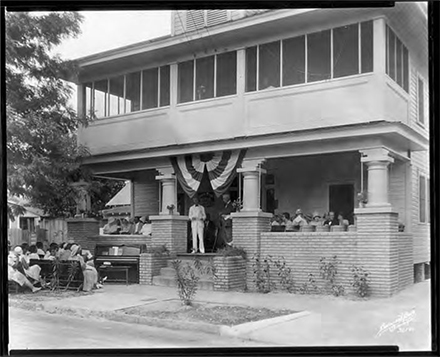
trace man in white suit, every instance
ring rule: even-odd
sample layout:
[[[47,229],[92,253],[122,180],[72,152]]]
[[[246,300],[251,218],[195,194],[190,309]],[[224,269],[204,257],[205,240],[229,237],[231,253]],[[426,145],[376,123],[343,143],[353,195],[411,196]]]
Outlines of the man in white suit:
[[[204,222],[206,218],[206,215],[204,207],[200,205],[198,197],[194,197],[193,200],[194,205],[190,207],[189,212],[189,217],[191,221],[192,236],[192,240],[193,244],[192,253],[197,253],[198,247],[197,236],[199,240],[199,247],[200,253],[205,253],[204,242]]]

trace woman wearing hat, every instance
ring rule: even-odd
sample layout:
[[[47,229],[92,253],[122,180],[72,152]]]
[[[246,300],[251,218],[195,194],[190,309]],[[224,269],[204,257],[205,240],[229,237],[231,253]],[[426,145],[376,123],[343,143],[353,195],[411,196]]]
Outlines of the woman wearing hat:
[[[93,288],[98,287],[98,274],[96,270],[93,266],[86,264],[82,255],[82,250],[80,245],[73,245],[71,248],[71,256],[68,260],[75,260],[80,262],[81,270],[82,268],[84,278],[83,287],[83,291],[91,291]]]
[[[306,219],[304,218],[303,213],[301,209],[297,209],[295,213],[296,216],[295,217],[292,222],[293,223],[293,227],[295,231],[299,231],[302,226],[308,225],[308,223]]]
[[[322,226],[323,224],[322,218],[319,214],[319,213],[315,211],[313,214],[312,221],[310,223],[311,226]]]
[[[8,258],[8,280],[13,281],[22,286],[29,288],[32,292],[36,292],[42,289],[35,287],[25,275],[23,269],[22,265],[20,261],[20,257],[23,253],[22,248],[18,246],[14,250],[9,253]]]

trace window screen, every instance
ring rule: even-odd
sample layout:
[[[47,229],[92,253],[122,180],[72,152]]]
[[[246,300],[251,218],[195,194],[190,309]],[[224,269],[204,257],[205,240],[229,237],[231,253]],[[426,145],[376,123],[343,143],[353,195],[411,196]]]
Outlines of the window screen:
[[[331,52],[330,47],[330,30],[327,30],[307,35],[307,46],[308,56],[307,60],[308,68],[307,78],[308,82],[311,82],[323,80],[330,79],[331,75],[331,65],[330,56]]]
[[[373,21],[368,21],[361,23],[361,73],[367,73],[373,71]]]
[[[196,100],[211,98],[214,96],[214,56],[210,56],[196,60]]]
[[[111,79],[110,78],[109,99],[109,116],[118,115],[124,113],[124,76],[119,76]]]
[[[164,67],[160,67],[160,106],[166,106],[170,105],[170,66],[162,66]]]
[[[219,97],[229,95],[236,94],[237,67],[237,62],[236,51],[225,53],[217,55],[216,76],[216,96]]]
[[[189,61],[178,64],[178,102],[181,103],[188,102],[193,100],[193,95],[194,73],[194,64],[193,59]]]
[[[336,78],[350,75],[359,74],[359,35],[358,30],[359,26],[357,23],[352,25],[340,27],[333,30],[333,77]]]
[[[280,41],[276,41],[268,44],[260,45],[259,48],[259,90],[265,89],[271,87],[280,87]]]
[[[305,82],[305,36],[299,36],[301,37],[290,38],[292,39],[283,40],[283,75],[282,79],[283,81],[282,86],[297,84]]]
[[[142,86],[142,109],[146,109],[153,108],[158,106],[158,71],[157,67],[152,69],[145,70],[143,71]]]
[[[94,87],[94,102],[93,107],[94,113],[97,118],[101,118],[106,116],[108,115],[107,102],[107,93],[108,81],[107,79],[95,82]]]
[[[402,63],[402,45],[401,41],[397,38],[396,39],[396,81],[399,85],[403,87],[403,83],[402,72],[403,68]]]
[[[395,36],[392,30],[390,29],[389,28],[388,35],[388,42],[389,46],[388,48],[389,68],[389,75],[392,79],[396,80],[395,69]]]
[[[404,45],[403,48],[403,87],[406,92],[410,91],[409,90],[409,78],[408,80],[409,72],[408,55],[408,51]]]
[[[256,89],[256,81],[257,59],[257,47],[255,46],[246,49],[246,92],[255,91]]]
[[[84,84],[84,99],[83,99],[85,111],[84,115],[89,116],[93,116],[92,103],[92,94],[93,84],[91,83],[88,83]]]
[[[419,176],[419,216],[420,222],[426,222],[426,184],[425,177],[423,176]]]
[[[126,99],[125,112],[128,113],[140,110],[140,82],[141,72],[129,73],[131,74],[126,75]]]
[[[421,78],[418,78],[418,121],[422,124],[424,124],[425,120],[424,119],[424,84]]]

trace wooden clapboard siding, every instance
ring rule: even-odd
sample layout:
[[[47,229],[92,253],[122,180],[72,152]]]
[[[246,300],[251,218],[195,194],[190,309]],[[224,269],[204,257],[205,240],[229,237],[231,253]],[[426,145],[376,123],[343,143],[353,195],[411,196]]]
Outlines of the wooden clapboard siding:
[[[155,170],[149,170],[141,173],[137,173],[133,179],[133,186],[134,215],[137,216],[154,215],[159,213],[159,182],[155,178],[156,173]]]

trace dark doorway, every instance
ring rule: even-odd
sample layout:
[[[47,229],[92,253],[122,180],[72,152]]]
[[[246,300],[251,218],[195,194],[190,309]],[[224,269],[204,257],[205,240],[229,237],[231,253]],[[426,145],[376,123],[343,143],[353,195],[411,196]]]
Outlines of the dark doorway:
[[[336,185],[329,185],[329,211],[335,212],[336,217],[339,213],[343,213],[344,219],[347,219],[353,225],[354,197],[354,184],[340,184]]]

